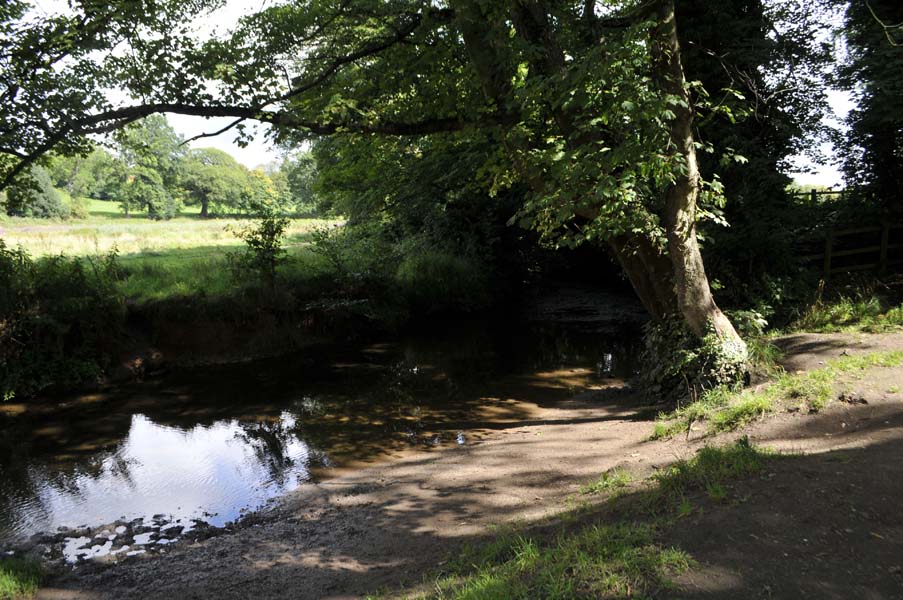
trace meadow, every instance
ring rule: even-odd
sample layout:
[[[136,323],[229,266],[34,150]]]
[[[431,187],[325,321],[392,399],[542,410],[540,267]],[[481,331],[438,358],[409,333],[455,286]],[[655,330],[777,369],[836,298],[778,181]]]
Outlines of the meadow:
[[[243,249],[244,243],[234,234],[254,221],[246,217],[200,218],[197,207],[188,207],[175,218],[167,221],[156,221],[137,211],[126,218],[117,202],[85,199],[90,216],[85,219],[53,220],[3,217],[0,221],[0,238],[10,247],[21,247],[35,258],[62,255],[82,258],[89,262],[115,252],[125,275],[120,284],[125,297],[132,301],[148,301],[183,295],[202,294],[209,296],[222,295],[234,290],[234,281],[229,270],[228,255]],[[293,218],[287,228],[284,246],[288,254],[283,270],[294,271],[315,268],[318,257],[307,251],[312,232],[322,228],[331,228],[343,222],[335,219]]]

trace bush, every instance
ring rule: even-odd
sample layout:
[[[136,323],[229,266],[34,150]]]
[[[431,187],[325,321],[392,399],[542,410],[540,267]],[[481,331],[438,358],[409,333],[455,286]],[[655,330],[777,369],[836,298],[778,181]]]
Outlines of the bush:
[[[34,261],[23,249],[10,249],[0,239],[0,398],[31,395],[51,385],[70,387],[98,378],[108,361],[110,350],[123,323],[125,314],[124,303],[116,288],[119,271],[114,253],[94,263],[59,256]]]
[[[233,274],[240,282],[244,282],[248,274],[260,279],[264,283],[272,289],[275,285],[277,268],[285,259],[286,252],[283,246],[283,241],[285,230],[290,220],[271,211],[263,214],[257,226],[247,226],[235,232],[235,235],[245,242],[246,248],[243,253],[230,253],[229,258],[232,266]]]
[[[6,190],[6,210],[8,215],[12,216],[42,218],[59,218],[64,219],[70,217],[70,207],[64,203],[60,195],[53,186],[49,175],[46,170],[41,167],[33,167],[27,175],[18,180]]]

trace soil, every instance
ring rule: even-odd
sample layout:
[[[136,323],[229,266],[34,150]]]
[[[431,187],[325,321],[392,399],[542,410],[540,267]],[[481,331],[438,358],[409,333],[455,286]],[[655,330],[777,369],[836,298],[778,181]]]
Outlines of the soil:
[[[781,413],[758,422],[741,433],[706,439],[696,434],[666,441],[648,441],[655,411],[618,385],[583,390],[569,400],[538,408],[522,421],[496,424],[474,443],[404,456],[392,461],[356,469],[290,494],[271,510],[247,517],[234,531],[169,547],[165,554],[127,559],[115,564],[87,564],[55,575],[38,598],[357,598],[379,590],[417,583],[460,546],[491,537],[494,525],[530,521],[563,512],[581,485],[618,466],[641,477],[678,459],[690,457],[704,444],[717,444],[746,434],[756,444],[793,454],[773,461],[763,476],[734,484],[727,503],[695,498],[696,510],[666,533],[664,543],[686,549],[700,564],[677,581],[678,589],[662,598],[903,598],[903,434],[903,368],[877,368],[839,382],[836,394],[844,396],[819,414]],[[781,339],[788,371],[816,369],[835,356],[903,348],[903,335],[800,334]]]

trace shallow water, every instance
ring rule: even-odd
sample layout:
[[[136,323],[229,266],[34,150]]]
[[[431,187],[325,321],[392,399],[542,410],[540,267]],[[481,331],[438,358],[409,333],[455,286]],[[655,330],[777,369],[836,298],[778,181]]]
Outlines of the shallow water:
[[[72,529],[62,554],[71,559],[119,552],[135,554],[150,544],[164,546],[200,523],[220,527],[304,483],[325,478],[336,467],[378,461],[416,447],[468,444],[491,422],[516,422],[528,417],[532,408],[564,399],[589,381],[630,375],[637,346],[639,312],[631,299],[570,290],[548,296],[504,323],[483,321],[458,322],[398,341],[353,348],[324,348],[276,360],[169,373],[139,384],[54,401],[2,405],[0,423],[0,548],[38,533]],[[83,531],[106,524],[107,530]]]

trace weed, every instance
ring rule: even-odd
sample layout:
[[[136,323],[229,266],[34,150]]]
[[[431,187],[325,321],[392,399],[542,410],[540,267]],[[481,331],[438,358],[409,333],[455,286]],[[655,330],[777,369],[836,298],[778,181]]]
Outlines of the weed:
[[[0,559],[0,600],[15,600],[33,596],[37,591],[43,576],[43,572],[39,564],[33,561],[11,558]]]
[[[903,328],[903,306],[890,306],[879,296],[872,294],[861,294],[857,296],[842,296],[831,302],[818,301],[811,305],[791,327],[792,330],[824,333],[829,332],[852,331],[879,332]]]
[[[604,473],[595,481],[585,485],[580,488],[580,494],[597,494],[605,492],[609,492],[624,488],[631,482],[631,476],[628,471],[621,469],[614,469]]]

